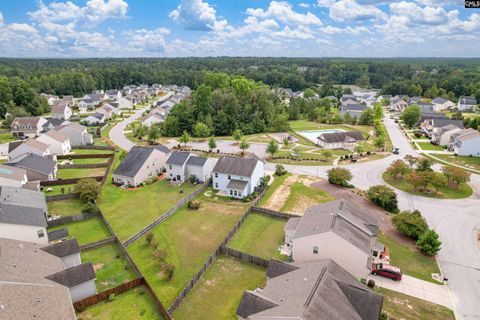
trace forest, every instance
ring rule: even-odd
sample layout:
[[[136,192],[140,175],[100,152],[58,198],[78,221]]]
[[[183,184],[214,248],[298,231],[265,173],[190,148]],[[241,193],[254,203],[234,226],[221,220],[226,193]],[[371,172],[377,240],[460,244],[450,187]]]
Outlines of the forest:
[[[117,89],[129,84],[169,84],[186,85],[194,89],[206,84],[209,72],[223,73],[233,77],[241,76],[254,82],[274,87],[289,88],[296,91],[314,87],[321,97],[330,95],[332,90],[325,90],[335,85],[356,85],[367,88],[378,88],[385,94],[433,97],[440,96],[449,97],[455,101],[460,95],[474,95],[480,101],[480,59],[372,59],[304,58],[213,57],[207,58],[98,59],[0,59],[0,116],[4,116],[7,111],[15,115],[37,115],[45,113],[48,109],[46,102],[37,95],[42,92],[60,95],[72,95],[79,97],[95,89]],[[270,126],[273,120],[262,111],[265,116],[264,124],[252,123],[252,126]],[[219,87],[208,85],[213,91],[213,98],[225,98],[218,94]],[[242,98],[235,103],[243,104],[247,98]],[[248,106],[243,105],[241,112],[250,110]],[[261,99],[260,89],[256,90]]]

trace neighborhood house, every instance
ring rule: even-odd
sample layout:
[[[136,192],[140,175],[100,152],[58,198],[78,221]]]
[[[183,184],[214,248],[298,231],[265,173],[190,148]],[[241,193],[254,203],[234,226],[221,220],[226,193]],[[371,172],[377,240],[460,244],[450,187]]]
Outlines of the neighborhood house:
[[[212,159],[196,156],[188,152],[173,152],[167,160],[166,163],[166,168],[167,178],[173,182],[182,183],[188,180],[193,176],[197,181],[202,183],[207,181],[211,178],[213,165],[212,163]]]
[[[346,132],[342,131],[338,131],[336,132],[329,132],[320,134],[317,139],[317,145],[323,148],[328,149],[345,149],[352,150],[356,147],[359,142],[364,140],[362,133],[359,131],[350,131]]]

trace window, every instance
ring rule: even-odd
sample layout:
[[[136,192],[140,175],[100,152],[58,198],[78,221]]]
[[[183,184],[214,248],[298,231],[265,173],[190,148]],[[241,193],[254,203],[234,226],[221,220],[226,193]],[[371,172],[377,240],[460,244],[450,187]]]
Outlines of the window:
[[[215,188],[218,188],[218,183],[215,183]]]
[[[235,189],[234,194],[236,197],[237,195],[237,191]]]
[[[43,229],[41,229],[37,231],[37,234],[39,238],[40,238],[44,237],[44,233]]]
[[[216,171],[215,176],[215,178],[218,178],[218,173]]]
[[[313,246],[313,254],[318,254],[318,246]]]
[[[172,165],[169,165],[169,169],[172,170]]]
[[[230,192],[230,195],[233,195],[233,190],[230,190],[229,194]]]
[[[231,175],[228,175],[228,180],[231,180]]]

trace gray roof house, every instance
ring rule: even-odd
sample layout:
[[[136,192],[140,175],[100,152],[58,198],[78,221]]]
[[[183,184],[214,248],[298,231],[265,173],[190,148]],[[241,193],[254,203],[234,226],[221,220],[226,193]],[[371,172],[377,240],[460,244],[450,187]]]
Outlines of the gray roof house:
[[[76,266],[81,264],[80,248],[76,239],[72,239],[70,240],[63,241],[56,243],[52,244],[48,246],[41,248],[41,250],[45,251],[61,259],[64,267],[66,269]],[[49,232],[49,241],[51,241]]]
[[[198,182],[205,182],[212,177],[213,159],[197,156],[189,152],[180,152],[176,151],[170,155],[166,162],[166,171],[167,177],[170,181],[180,183],[187,181],[192,176],[194,176]]]
[[[344,149],[353,150],[359,142],[364,140],[363,135],[360,131],[338,131],[336,132],[329,132],[320,134],[317,139],[317,145],[318,145],[326,149]]]
[[[11,124],[11,132],[14,136],[21,137],[35,137],[39,135],[43,129],[43,126],[46,121],[46,119],[42,117],[16,117]]]
[[[11,160],[4,165],[6,165],[26,170],[28,181],[51,181],[55,180],[57,171],[57,162],[51,159],[43,157],[33,153],[28,153],[20,156]]]
[[[369,273],[377,241],[378,229],[378,223],[352,204],[343,200],[337,200],[309,208],[305,212],[301,218],[293,218],[285,227],[285,243],[290,250],[294,261],[304,261],[324,259],[332,259],[356,277],[366,277]]]
[[[25,170],[21,168],[17,168],[1,164],[0,165],[0,186],[8,186],[20,188],[28,182],[27,174]]]
[[[340,107],[340,113],[342,116],[346,116],[344,115],[348,114],[352,117],[359,118],[364,110],[368,108],[366,105],[360,104],[342,104]]]
[[[257,289],[253,291],[245,291],[236,311],[237,316],[239,320],[250,320],[259,319],[270,320],[287,319],[310,320],[376,320],[380,318],[383,301],[383,296],[373,292],[363,284],[359,283],[353,275],[332,260],[324,259],[323,260],[304,262],[290,264],[283,262],[272,260],[269,264],[267,272],[267,285],[262,289]]]
[[[460,111],[470,110],[475,111],[477,103],[477,100],[472,96],[460,96],[457,107]]]
[[[170,154],[170,150],[166,147],[162,145],[158,145],[152,148],[134,146],[125,157],[120,164],[115,170],[113,174],[113,182],[118,185],[137,186],[142,183],[157,176],[164,171],[167,158]]]
[[[77,123],[72,122],[66,125],[63,125],[55,129],[63,135],[69,138],[71,147],[89,145],[93,144],[93,135],[89,134],[86,127]]]
[[[48,236],[49,242],[51,244],[59,243],[58,242],[67,240],[69,233],[67,228],[63,228],[54,230],[48,232]]]
[[[428,134],[427,135],[431,136],[432,134],[436,129],[444,127],[448,125],[452,125],[456,126],[460,128],[464,128],[462,120],[458,120],[441,118],[431,118],[424,120],[421,124],[421,130]]]

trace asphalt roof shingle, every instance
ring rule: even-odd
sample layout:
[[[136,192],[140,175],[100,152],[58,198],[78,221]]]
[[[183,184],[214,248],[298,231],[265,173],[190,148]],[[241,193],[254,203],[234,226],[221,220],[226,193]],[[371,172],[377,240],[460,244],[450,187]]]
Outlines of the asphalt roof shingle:
[[[71,288],[88,281],[95,279],[95,272],[93,266],[91,262],[87,262],[64,270],[48,276],[46,278],[64,286]]]
[[[173,152],[168,159],[167,158],[166,164],[177,165],[183,166],[187,161],[191,154],[188,152],[183,152],[175,151],[177,152]]]
[[[76,239],[72,239],[70,240],[64,241],[51,245],[44,247],[40,249],[51,254],[57,257],[62,258],[75,254],[80,253],[80,248]]]
[[[148,148],[144,147],[134,146],[128,153],[117,168],[115,169],[114,174],[129,177],[134,177],[142,167],[145,163],[145,162],[149,157],[154,150],[153,148]]]
[[[257,159],[241,158],[234,157],[228,156],[224,156],[219,159],[214,167],[213,172],[233,175],[249,177],[252,175],[254,170],[257,165],[258,161]]]
[[[54,160],[46,158],[36,154],[30,153],[19,156],[4,164],[11,166],[33,171],[47,175],[48,175],[54,172],[56,166],[56,162]]]

